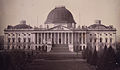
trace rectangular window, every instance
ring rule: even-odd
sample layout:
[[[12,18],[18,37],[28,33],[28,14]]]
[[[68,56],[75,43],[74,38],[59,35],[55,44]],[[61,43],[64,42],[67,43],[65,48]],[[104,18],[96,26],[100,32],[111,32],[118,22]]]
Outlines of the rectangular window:
[[[23,38],[23,42],[26,42],[26,38]]]
[[[90,38],[90,42],[92,42],[92,38]]]
[[[96,44],[97,39],[95,37],[94,41]]]
[[[110,38],[110,43],[112,43],[112,38]]]
[[[21,42],[21,38],[18,38],[18,42]]]
[[[30,38],[28,38],[28,42],[30,42]]]
[[[83,34],[83,44],[85,44],[85,34]]]
[[[12,42],[14,43],[15,42],[15,38],[12,38]]]
[[[105,42],[107,43],[107,38],[105,38]]]
[[[35,35],[35,44],[37,44],[37,32]]]
[[[10,38],[8,38],[8,43],[10,43]]]
[[[100,42],[102,42],[102,38],[100,38]]]

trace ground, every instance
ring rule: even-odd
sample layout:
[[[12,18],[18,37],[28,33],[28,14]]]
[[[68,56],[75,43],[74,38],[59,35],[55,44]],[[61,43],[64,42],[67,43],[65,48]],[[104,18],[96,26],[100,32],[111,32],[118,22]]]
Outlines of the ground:
[[[95,70],[95,67],[92,66],[86,63],[86,61],[82,59],[68,59],[62,60],[64,59],[60,60],[49,60],[39,59],[35,59],[30,65],[29,63],[27,67],[26,65],[26,70]]]

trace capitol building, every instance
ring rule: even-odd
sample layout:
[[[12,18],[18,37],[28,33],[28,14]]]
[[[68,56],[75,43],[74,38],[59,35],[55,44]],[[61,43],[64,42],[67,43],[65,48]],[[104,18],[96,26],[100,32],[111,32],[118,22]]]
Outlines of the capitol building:
[[[116,28],[115,28],[111,25],[106,26],[101,23],[101,20],[95,20],[95,22],[93,25],[87,26],[76,26],[76,24],[79,24],[75,22],[75,21],[72,14],[68,9],[63,6],[61,7],[55,7],[48,15],[46,20],[44,24],[44,28],[41,24],[40,27],[33,27],[27,24],[26,20],[21,20],[19,24],[14,26],[8,25],[7,28],[4,29],[4,49],[9,50],[15,49],[30,50],[35,50],[43,52],[52,52],[56,51],[56,52],[60,51],[64,52],[65,51],[69,51],[73,52],[85,50],[87,47],[91,49],[92,49],[96,48],[99,52],[99,50],[104,48],[105,44],[108,48],[110,46],[115,47],[116,35]]]

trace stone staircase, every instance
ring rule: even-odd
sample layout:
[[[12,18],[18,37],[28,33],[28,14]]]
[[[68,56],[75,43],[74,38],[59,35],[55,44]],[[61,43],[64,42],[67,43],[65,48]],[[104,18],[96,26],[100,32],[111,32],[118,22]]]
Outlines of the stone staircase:
[[[70,52],[69,49],[68,45],[64,44],[54,44],[52,47],[51,52]]]

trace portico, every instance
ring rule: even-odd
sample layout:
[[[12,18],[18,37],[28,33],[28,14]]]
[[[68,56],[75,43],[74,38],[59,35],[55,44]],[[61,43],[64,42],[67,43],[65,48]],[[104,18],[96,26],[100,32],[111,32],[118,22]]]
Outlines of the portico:
[[[51,45],[51,48],[54,47],[52,45],[63,45],[61,44],[66,45],[68,45],[70,51],[75,51],[76,49],[75,48],[77,47],[81,50],[83,50],[83,46],[87,46],[84,44],[86,44],[85,37],[86,39],[86,34],[84,33],[87,33],[82,31],[68,30],[56,30],[52,31],[54,30],[51,30],[47,31],[38,31],[34,32],[35,38],[35,42],[34,40],[35,46],[41,46],[45,44],[47,45]],[[65,46],[60,46],[63,47]]]

